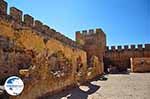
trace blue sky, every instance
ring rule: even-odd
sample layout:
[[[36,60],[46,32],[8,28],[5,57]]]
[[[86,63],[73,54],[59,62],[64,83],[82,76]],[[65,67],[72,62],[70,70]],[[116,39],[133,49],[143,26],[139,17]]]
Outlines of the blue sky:
[[[5,0],[8,2],[9,6],[14,6],[20,9],[25,13],[23,14],[28,14],[32,15],[35,19],[41,20],[44,23],[67,36],[72,39],[75,39],[75,31],[93,29],[98,28],[102,28],[106,34],[107,36],[107,45],[118,45],[135,44],[139,44],[150,43],[150,0]]]

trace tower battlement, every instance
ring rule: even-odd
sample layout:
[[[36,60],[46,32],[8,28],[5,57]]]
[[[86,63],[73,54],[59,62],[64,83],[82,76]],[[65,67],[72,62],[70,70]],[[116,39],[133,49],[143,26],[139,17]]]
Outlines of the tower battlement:
[[[94,29],[85,30],[79,31],[76,32],[76,35],[86,36],[93,35],[101,33],[102,35],[102,33],[105,34],[102,29],[98,28],[94,30]]]
[[[77,44],[79,44],[88,54],[88,58],[92,56],[93,55],[97,55],[95,56],[102,57],[104,55],[106,44],[106,36],[102,29],[101,29],[97,28],[99,29],[82,30],[81,32],[79,31],[76,32],[76,40]]]

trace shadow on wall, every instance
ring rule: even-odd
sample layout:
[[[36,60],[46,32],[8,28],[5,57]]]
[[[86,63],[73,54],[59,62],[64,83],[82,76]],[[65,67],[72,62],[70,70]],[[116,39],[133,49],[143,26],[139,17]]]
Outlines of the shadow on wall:
[[[9,96],[6,91],[2,91],[2,93],[0,88],[0,99],[9,99]],[[3,86],[7,78],[6,76],[5,78],[1,78],[0,81],[0,86]]]

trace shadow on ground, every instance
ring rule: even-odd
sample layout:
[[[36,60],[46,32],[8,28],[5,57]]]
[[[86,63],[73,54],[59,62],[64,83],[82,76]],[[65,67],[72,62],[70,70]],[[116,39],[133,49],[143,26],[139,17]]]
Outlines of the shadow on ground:
[[[88,82],[82,85],[83,86],[89,87],[88,88],[88,90],[82,90],[79,85],[78,87],[72,89],[66,90],[57,94],[49,96],[44,97],[41,99],[87,99],[89,95],[93,94],[94,93],[99,89],[102,88],[100,86],[92,84],[91,82]],[[97,80],[106,81],[107,79],[107,78],[103,76],[99,77],[97,77],[91,81],[99,81]]]
[[[108,73],[110,74],[119,74],[130,75],[131,70],[130,72],[130,70],[125,70],[127,71],[118,71]]]
[[[88,95],[90,95],[97,91],[100,87],[101,86],[94,85],[90,83],[85,84],[83,85],[86,86],[90,89],[88,91],[84,91],[79,88],[81,87],[78,87],[68,90],[65,91],[52,96],[43,97],[43,99],[63,99],[61,98],[70,99],[87,99],[88,97]]]

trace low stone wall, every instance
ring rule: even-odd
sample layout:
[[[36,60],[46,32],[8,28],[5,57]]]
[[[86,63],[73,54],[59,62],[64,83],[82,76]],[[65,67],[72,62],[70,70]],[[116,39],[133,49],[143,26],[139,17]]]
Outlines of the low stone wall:
[[[131,66],[131,71],[134,72],[150,72],[150,57],[144,57],[142,58],[130,58]]]

